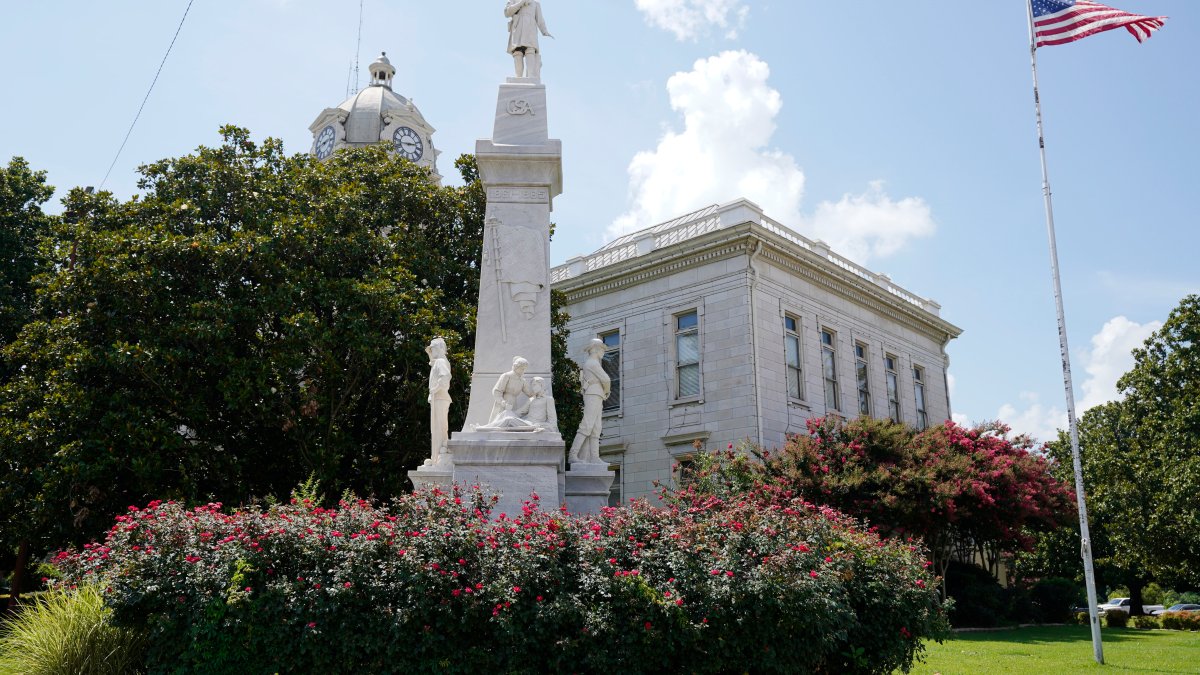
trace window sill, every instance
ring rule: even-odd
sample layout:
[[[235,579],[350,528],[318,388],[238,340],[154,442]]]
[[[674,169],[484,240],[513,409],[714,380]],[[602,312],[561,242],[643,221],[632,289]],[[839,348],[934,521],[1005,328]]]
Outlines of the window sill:
[[[623,418],[623,410],[619,408],[616,409],[608,410],[602,412],[602,418],[606,419],[609,418]]]
[[[811,411],[812,407],[809,403],[801,399],[789,399],[788,403],[789,407],[801,408]]]
[[[677,399],[669,403],[669,407],[674,407],[684,405],[703,404],[705,400],[700,396],[689,397]]]

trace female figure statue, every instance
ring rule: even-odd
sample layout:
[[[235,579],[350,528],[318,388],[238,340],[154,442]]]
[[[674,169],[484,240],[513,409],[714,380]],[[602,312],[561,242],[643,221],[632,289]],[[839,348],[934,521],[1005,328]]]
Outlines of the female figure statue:
[[[430,371],[428,389],[428,401],[431,407],[430,416],[431,440],[431,458],[424,463],[428,465],[437,465],[446,461],[449,457],[442,457],[449,438],[448,411],[451,401],[449,390],[451,375],[451,368],[447,357],[447,346],[444,340],[439,337],[433,339],[425,350],[430,359]]]

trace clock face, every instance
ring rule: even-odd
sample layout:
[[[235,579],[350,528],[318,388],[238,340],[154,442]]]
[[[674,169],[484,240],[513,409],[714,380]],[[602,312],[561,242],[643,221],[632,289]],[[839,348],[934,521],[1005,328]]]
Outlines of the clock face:
[[[317,137],[315,145],[315,153],[317,158],[323,160],[331,155],[335,141],[335,131],[332,125],[328,125],[322,129]]]
[[[401,127],[393,133],[393,141],[396,152],[403,157],[412,161],[418,161],[423,155],[423,144],[419,135],[416,131],[408,127]]]

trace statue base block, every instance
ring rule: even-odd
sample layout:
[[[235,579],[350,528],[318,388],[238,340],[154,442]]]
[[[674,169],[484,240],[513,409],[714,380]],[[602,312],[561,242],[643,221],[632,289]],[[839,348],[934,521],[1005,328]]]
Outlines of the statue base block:
[[[448,490],[452,482],[453,472],[451,467],[427,467],[423,466],[408,472],[408,476],[415,489],[419,490],[435,487]]]
[[[584,464],[576,463],[571,465],[571,470],[564,473],[566,507],[571,514],[597,514],[608,504],[610,489],[615,477],[614,472],[605,464]]]
[[[536,495],[541,510],[555,510],[562,504],[564,496],[559,489],[559,473],[564,470],[565,444],[557,432],[460,432],[453,434],[447,445],[454,459],[453,481],[462,486],[482,485],[501,496],[492,512],[494,519],[502,513],[510,518],[521,517],[524,503]]]

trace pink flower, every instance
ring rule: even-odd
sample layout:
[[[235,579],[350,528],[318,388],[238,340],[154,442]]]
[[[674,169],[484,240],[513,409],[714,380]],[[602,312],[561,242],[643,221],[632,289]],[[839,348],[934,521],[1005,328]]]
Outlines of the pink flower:
[[[309,622],[307,625],[308,628],[315,628],[316,626],[317,625],[315,621],[313,622]]]
[[[817,571],[813,570],[814,571],[810,571],[810,577],[813,578],[817,578],[819,575]]]
[[[344,583],[344,587],[346,588],[350,588],[352,585],[352,583],[347,581],[347,582]]]

